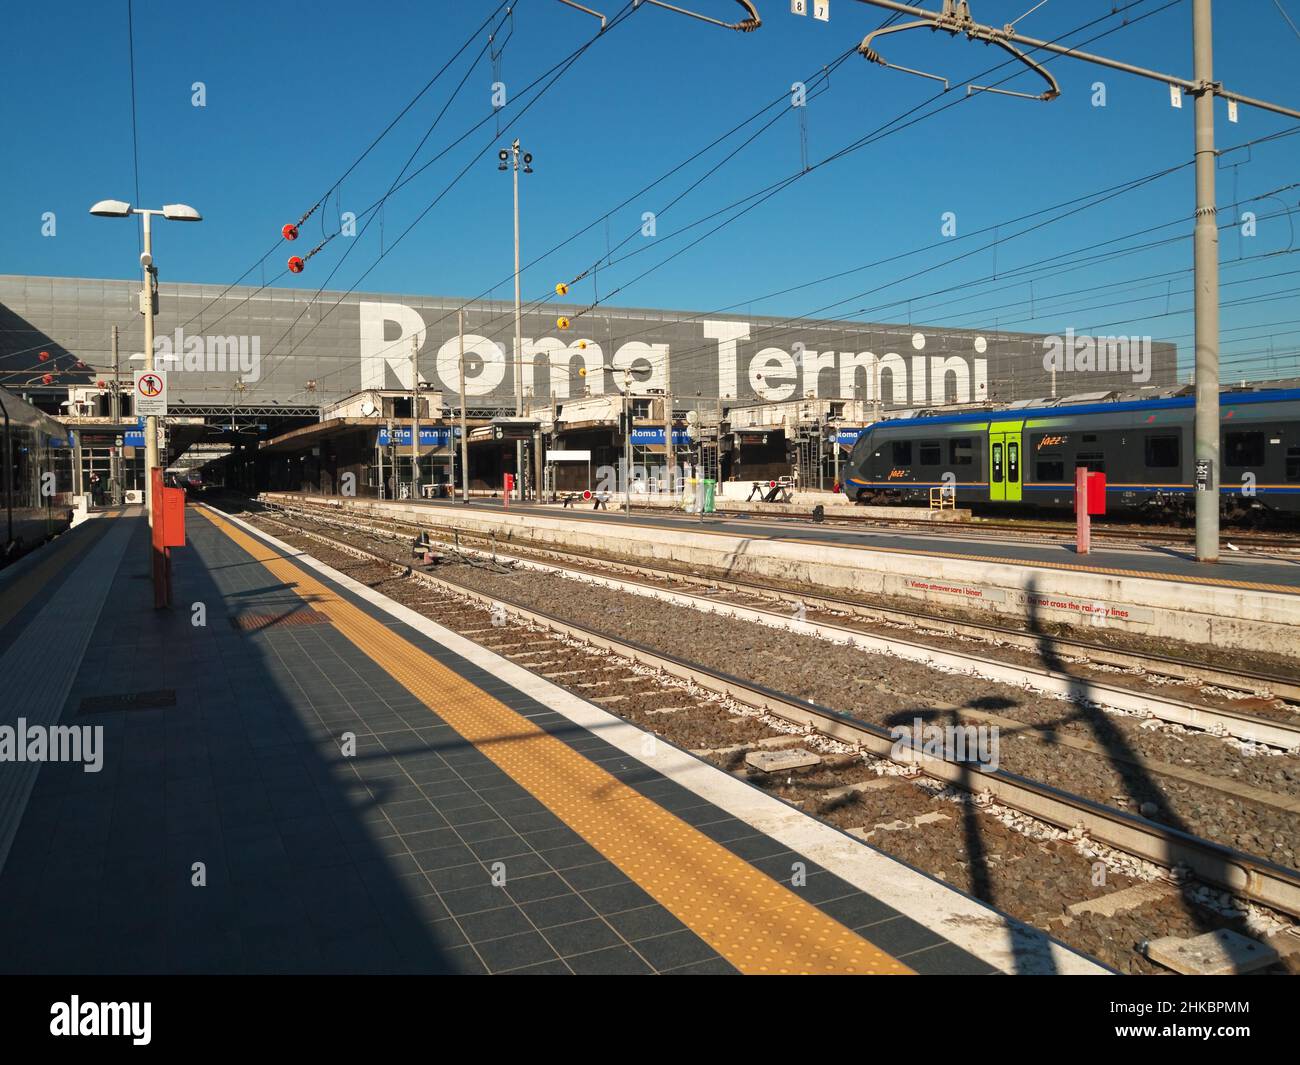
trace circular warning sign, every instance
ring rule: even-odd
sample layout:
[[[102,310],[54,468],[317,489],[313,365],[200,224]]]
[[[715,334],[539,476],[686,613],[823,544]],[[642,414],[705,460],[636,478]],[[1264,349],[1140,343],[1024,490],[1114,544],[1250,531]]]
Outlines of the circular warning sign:
[[[160,395],[164,389],[163,379],[155,373],[144,373],[138,381],[138,390],[143,396],[151,398]]]

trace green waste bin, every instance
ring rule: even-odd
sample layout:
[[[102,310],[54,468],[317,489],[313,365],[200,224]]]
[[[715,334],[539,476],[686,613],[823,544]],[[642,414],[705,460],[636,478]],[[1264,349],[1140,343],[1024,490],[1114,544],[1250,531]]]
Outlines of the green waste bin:
[[[703,479],[703,513],[716,513],[715,498],[716,481],[711,479]]]

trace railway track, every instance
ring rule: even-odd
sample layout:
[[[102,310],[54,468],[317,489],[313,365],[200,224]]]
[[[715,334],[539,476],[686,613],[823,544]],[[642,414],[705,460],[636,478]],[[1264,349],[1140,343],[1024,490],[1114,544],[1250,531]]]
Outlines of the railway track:
[[[495,618],[492,625],[472,630],[482,642],[534,670],[539,662],[530,638],[505,634],[496,624],[496,616],[509,613],[530,628],[568,644],[594,648],[630,663],[643,682],[650,671],[785,724],[795,736],[810,732],[846,750],[895,767],[896,771],[922,774],[937,787],[963,789],[1024,817],[1170,872],[1177,879],[1186,875],[1291,918],[1300,917],[1300,872],[1236,849],[1000,769],[988,771],[905,744],[900,751],[894,735],[873,724],[669,654],[561,619],[545,611],[415,568],[388,555],[292,524],[283,517],[260,517],[287,533],[408,579],[421,586],[475,604]],[[618,714],[617,688],[598,700]],[[579,670],[540,671],[559,683]],[[619,683],[611,680],[587,683],[592,688]],[[649,713],[670,714],[680,708],[669,706]]]
[[[1283,675],[1208,666],[1171,657],[1128,652],[1076,639],[1025,633],[995,625],[954,621],[923,612],[884,608],[847,599],[791,592],[739,581],[641,565],[593,560],[562,551],[500,545],[489,538],[459,531],[451,534],[402,522],[351,519],[345,522],[314,508],[292,508],[276,503],[274,508],[343,528],[422,534],[452,547],[600,583],[616,589],[803,632],[955,671],[1021,686],[1053,696],[1083,701],[1284,750],[1300,749],[1300,681]],[[1108,683],[1055,669],[994,661],[986,653],[974,654],[890,635],[882,637],[844,623],[849,618],[917,630],[945,642],[956,636],[1014,649],[1059,662],[1086,663],[1126,673],[1129,684]],[[1283,704],[1277,713],[1265,715],[1222,705],[1205,705],[1156,694],[1149,689],[1153,676],[1190,689],[1232,691],[1259,701],[1276,700]],[[750,603],[730,603],[708,593],[717,591],[743,597]],[[760,605],[766,602],[796,607],[795,616]],[[682,587],[706,589],[706,594],[694,593]]]

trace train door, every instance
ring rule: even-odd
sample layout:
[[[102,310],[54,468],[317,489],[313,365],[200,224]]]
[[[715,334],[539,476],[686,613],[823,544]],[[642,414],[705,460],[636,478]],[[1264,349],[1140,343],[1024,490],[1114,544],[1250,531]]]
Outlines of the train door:
[[[989,432],[989,497],[991,501],[1006,501],[1006,451],[1005,434]]]
[[[989,498],[993,501],[1017,502],[1022,500],[1023,460],[1021,436],[1022,422],[991,424],[989,435]]]

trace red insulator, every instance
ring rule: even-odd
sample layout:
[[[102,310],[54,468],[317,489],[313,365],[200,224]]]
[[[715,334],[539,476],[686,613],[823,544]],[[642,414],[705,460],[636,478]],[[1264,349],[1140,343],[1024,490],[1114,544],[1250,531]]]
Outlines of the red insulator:
[[[288,269],[295,274],[303,272],[305,265],[305,261],[300,257],[294,256],[289,258],[288,263]]]
[[[107,388],[107,384],[104,380],[100,380],[96,382],[97,389],[104,390]]]
[[[48,361],[50,357],[50,353],[47,351],[41,351],[39,354],[39,361]]]
[[[291,223],[286,223],[282,228],[282,235],[284,239],[289,241],[296,240],[300,234],[297,226]]]
[[[42,382],[46,385],[50,385],[54,382],[54,378],[52,374],[47,374],[42,375]]]

